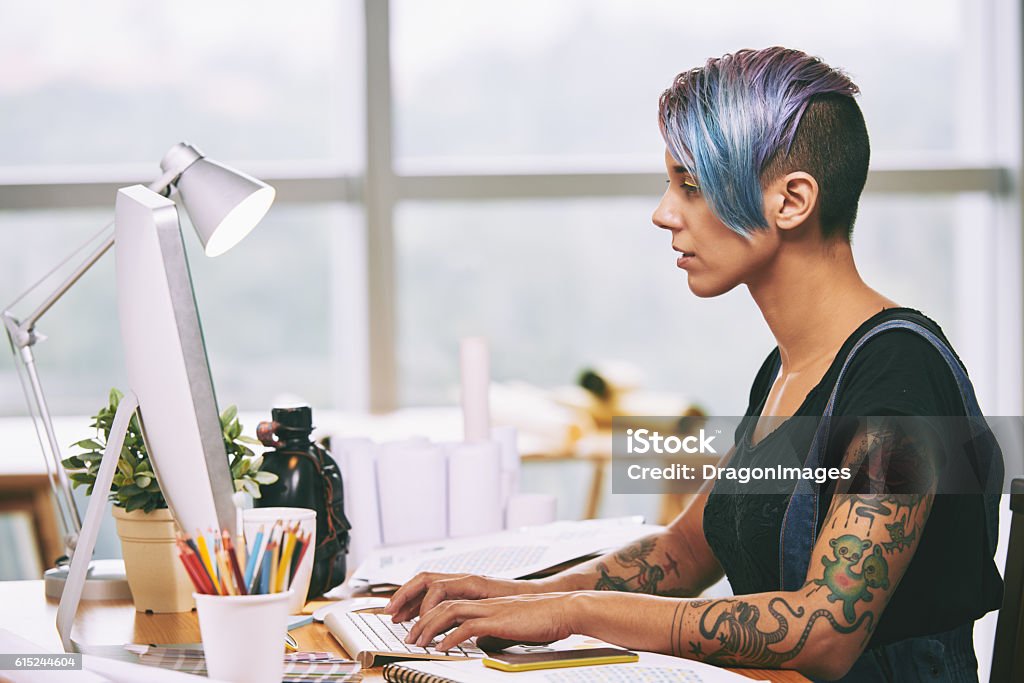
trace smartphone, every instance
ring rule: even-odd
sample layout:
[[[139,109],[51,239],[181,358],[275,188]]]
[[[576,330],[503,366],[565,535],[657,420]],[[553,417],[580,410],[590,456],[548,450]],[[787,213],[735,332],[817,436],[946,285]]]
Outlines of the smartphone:
[[[484,658],[483,663],[486,667],[508,672],[517,672],[556,668],[636,662],[639,657],[635,652],[614,648],[599,648],[533,653],[497,653]]]

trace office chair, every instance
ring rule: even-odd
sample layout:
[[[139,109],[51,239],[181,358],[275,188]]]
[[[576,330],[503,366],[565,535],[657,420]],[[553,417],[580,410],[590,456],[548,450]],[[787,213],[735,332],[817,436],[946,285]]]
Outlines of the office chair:
[[[1024,594],[1024,519],[1024,478],[1017,478],[1012,481],[1010,499],[1012,516],[1004,577],[1004,595],[998,618],[992,660],[990,680],[994,683],[1014,681],[1024,681]]]

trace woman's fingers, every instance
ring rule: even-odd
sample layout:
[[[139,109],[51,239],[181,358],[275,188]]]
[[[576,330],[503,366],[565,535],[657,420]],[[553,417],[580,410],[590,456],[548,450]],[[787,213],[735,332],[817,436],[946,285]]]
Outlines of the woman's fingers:
[[[395,622],[408,620],[418,613],[421,600],[426,592],[432,584],[439,580],[453,577],[455,575],[430,572],[420,572],[398,589],[384,609],[384,612],[392,615]]]
[[[438,605],[447,600],[468,599],[476,599],[490,597],[482,584],[488,580],[483,577],[472,575],[458,577],[437,581],[428,588],[420,604],[419,615],[424,615]]]
[[[405,642],[425,648],[439,634],[461,624],[468,619],[486,617],[497,609],[496,606],[477,601],[446,601],[418,620],[410,630]]]
[[[492,619],[484,618],[478,618],[465,621],[445,636],[437,646],[438,651],[446,652],[462,643],[470,638],[491,632],[496,627],[492,623]]]

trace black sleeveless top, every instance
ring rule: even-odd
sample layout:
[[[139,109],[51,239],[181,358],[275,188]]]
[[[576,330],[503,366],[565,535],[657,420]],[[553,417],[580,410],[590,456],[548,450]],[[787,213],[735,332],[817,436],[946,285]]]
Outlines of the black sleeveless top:
[[[1002,582],[984,538],[985,518],[981,495],[937,495],[914,556],[880,619],[868,647],[880,646],[911,637],[939,633],[969,622],[1000,606]],[[833,413],[837,416],[961,416],[965,413],[957,384],[944,359],[926,340],[907,330],[890,330],[867,342],[855,356],[848,370]],[[704,516],[704,532],[710,546],[723,567],[736,595],[779,590],[779,534],[789,494],[743,494],[725,480],[719,480],[708,499]],[[730,463],[738,467],[768,464],[783,448],[807,454],[813,430],[803,429],[801,421],[786,421],[753,446],[750,437],[775,379],[779,353],[776,347],[762,365],[751,387],[747,416],[736,432],[736,450]],[[846,357],[857,340],[878,323],[893,319],[910,319],[923,325],[949,344],[938,325],[915,310],[898,308],[886,309],[864,322],[845,342],[827,372],[796,411],[795,416],[821,416]],[[835,429],[825,453],[825,467],[838,467],[852,434]],[[832,496],[827,488],[820,497],[819,526],[824,519]]]

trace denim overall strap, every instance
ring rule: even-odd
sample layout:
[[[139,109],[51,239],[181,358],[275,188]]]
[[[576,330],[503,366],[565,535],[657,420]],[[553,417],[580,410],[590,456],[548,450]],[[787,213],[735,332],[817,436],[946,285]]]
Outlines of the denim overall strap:
[[[780,535],[779,565],[781,590],[797,590],[804,584],[818,527],[819,488],[811,482],[801,479],[795,489],[784,515]],[[912,321],[896,319],[884,322],[872,328],[853,346],[844,362],[825,408],[809,449],[804,467],[820,468],[828,438],[829,426],[844,377],[855,355],[866,343],[879,334],[894,329],[908,330],[924,338],[942,355],[957,382],[966,415],[973,417],[982,417],[973,387],[965,371],[951,349],[936,335],[922,325]],[[997,536],[999,489],[993,490],[992,486],[986,486],[986,530],[990,547],[994,551]],[[991,458],[994,451],[981,455],[991,457],[984,469],[991,473],[987,481],[1001,487],[1002,481],[1002,458]],[[990,445],[998,449],[993,439]]]

